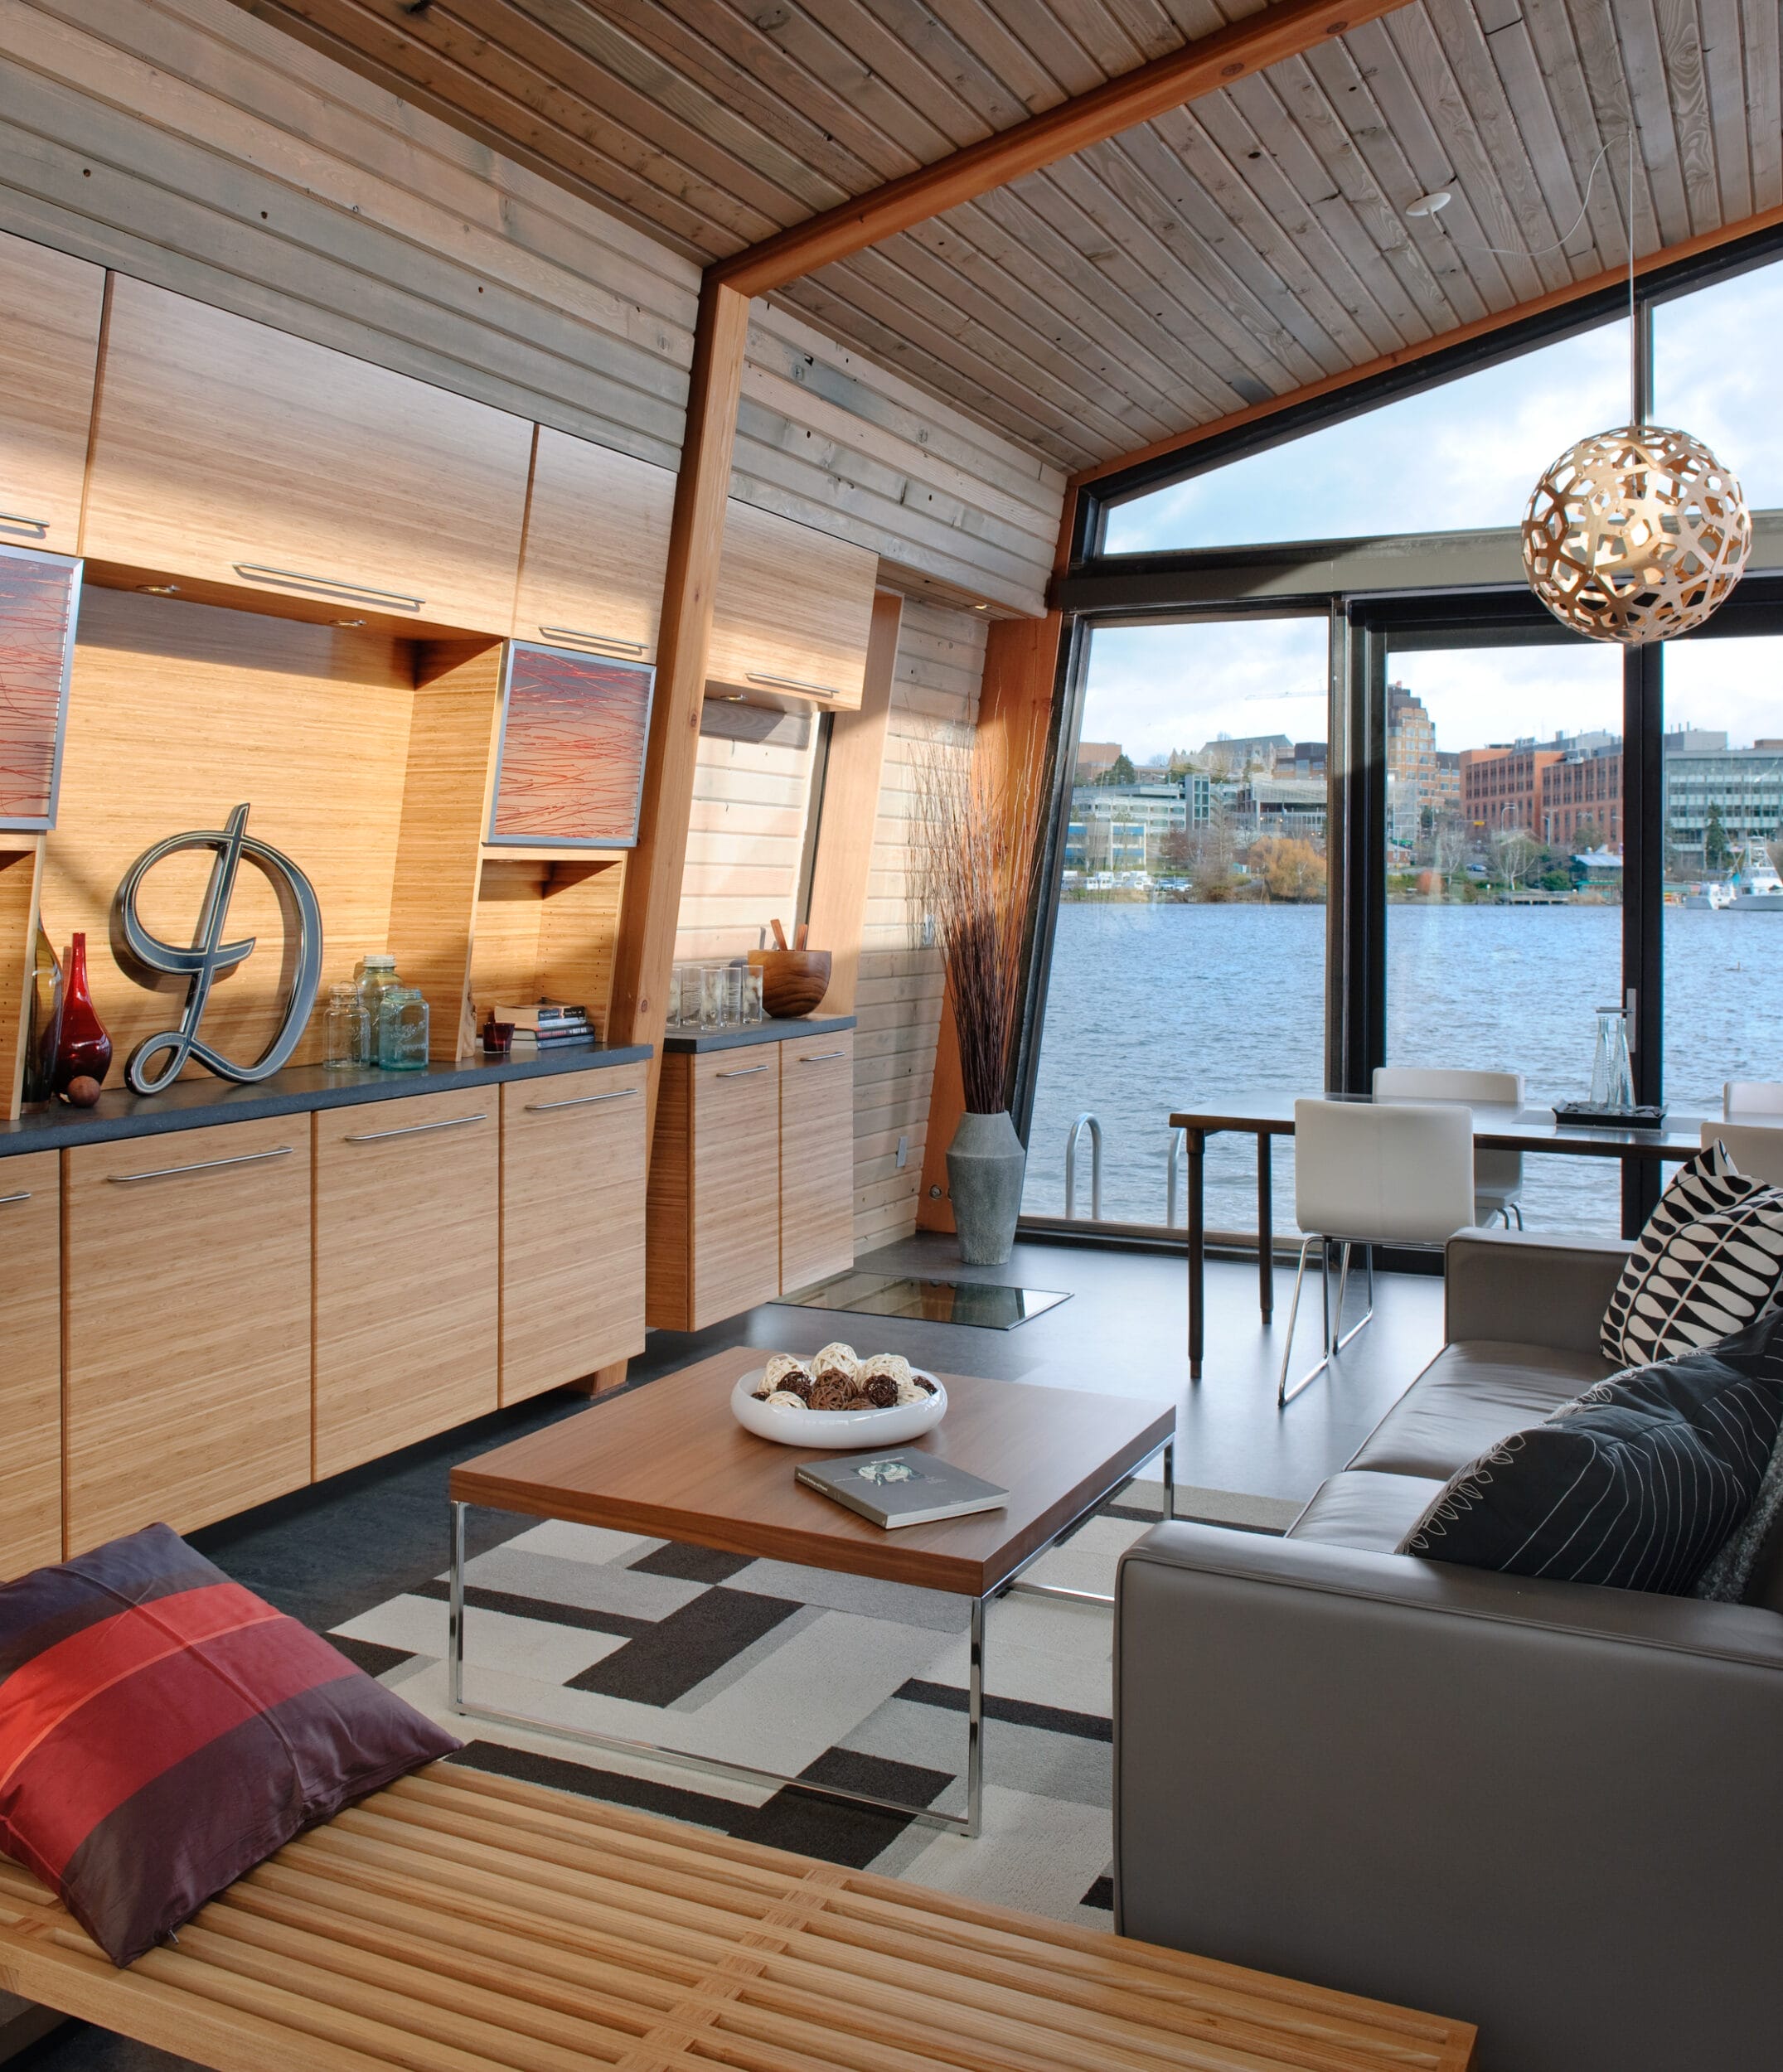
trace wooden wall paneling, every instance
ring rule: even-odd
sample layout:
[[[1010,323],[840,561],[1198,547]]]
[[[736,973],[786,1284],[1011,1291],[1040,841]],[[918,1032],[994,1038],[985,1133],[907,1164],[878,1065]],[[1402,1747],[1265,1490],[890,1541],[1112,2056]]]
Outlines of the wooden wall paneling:
[[[519,861],[489,857],[482,866],[476,904],[464,1034],[458,1054],[468,1056],[489,1006],[522,1005],[535,999],[540,991],[540,946],[552,865],[543,860]]]
[[[407,739],[386,946],[396,956],[399,975],[420,988],[429,1000],[430,1054],[443,1061],[469,1054],[474,1043],[472,975],[473,949],[481,910],[482,835],[487,821],[501,693],[501,646],[492,642],[429,642],[417,655],[412,726]]]
[[[60,1187],[58,1153],[43,1150],[0,1159],[0,1581],[63,1558]]]
[[[579,1075],[511,1082],[502,1085],[502,1303],[501,1397],[504,1404],[597,1376],[623,1378],[623,1363],[644,1348],[646,1300],[645,1116],[648,1067],[640,1064]]]
[[[23,239],[0,234],[0,543],[76,553],[104,286],[103,269]]]
[[[314,1479],[322,1479],[497,1407],[500,1134],[499,1088],[488,1086],[319,1111],[314,1114]]]
[[[541,425],[536,434],[526,534],[514,617],[516,638],[559,646],[579,646],[647,662],[655,659],[674,495],[673,471]]]
[[[642,816],[615,958],[612,1041],[660,1043],[664,1031],[695,765],[749,312],[747,298],[715,287],[702,295],[690,400],[686,445],[676,484]],[[652,1116],[657,1075],[652,1071],[651,1104]]]
[[[250,588],[268,608],[508,634],[512,622],[531,445],[531,426],[492,407],[118,274],[112,278],[80,548],[94,562]]]
[[[535,985],[540,996],[585,1005],[603,1034],[610,1024],[614,956],[627,869],[627,859],[620,859],[595,869],[576,864],[555,865],[542,890]]]
[[[311,1391],[310,1117],[302,1115],[73,1148],[64,1152],[66,1538],[70,1555],[159,1519],[184,1532],[302,1486],[310,1479]]]
[[[780,1293],[790,1294],[852,1266],[855,1254],[854,1218],[854,1038],[851,1031],[836,1035],[790,1038],[778,1045],[781,1082],[778,1187]]]
[[[30,1019],[44,837],[40,835],[0,836],[0,1100],[6,1117],[16,1118],[20,1111]]]
[[[824,774],[821,815],[814,860],[809,915],[811,944],[832,951],[831,979],[821,1009],[828,1015],[855,1012],[869,882],[876,832],[904,600],[883,591],[875,596],[861,704],[858,711],[836,716]]]
[[[661,1057],[648,1162],[647,1198],[647,1320],[651,1329],[691,1329],[693,1291],[691,1162],[692,1147],[692,1055],[676,1053]]]
[[[707,680],[749,690],[816,695],[826,710],[855,709],[860,701],[878,559],[870,551],[732,498],[727,506],[707,666]]]
[[[46,840],[41,907],[45,927],[61,956],[75,930],[85,932],[94,1004],[114,1043],[114,1083],[136,1042],[177,1023],[185,989],[171,980],[149,990],[120,971],[109,950],[109,911],[115,888],[132,861],[153,843],[186,830],[221,828],[236,804],[250,803],[250,831],[287,853],[313,881],[325,922],[319,1011],[292,1060],[309,1064],[322,1056],[321,1004],[365,951],[386,946],[414,693],[410,644],[371,631],[346,631],[88,586],[84,594],[70,689],[58,827]],[[259,949],[212,991],[206,1038],[228,1055],[251,1060],[262,1052],[280,1020],[282,917],[274,891],[257,869],[245,866],[237,879],[230,929],[259,938]],[[140,910],[146,925],[169,942],[189,942],[210,873],[209,854],[194,850],[167,859],[146,882]]]
[[[783,711],[708,698],[703,711],[677,920],[676,956],[683,958],[732,956],[759,946],[773,917],[792,926],[798,898],[819,719],[808,705]]]

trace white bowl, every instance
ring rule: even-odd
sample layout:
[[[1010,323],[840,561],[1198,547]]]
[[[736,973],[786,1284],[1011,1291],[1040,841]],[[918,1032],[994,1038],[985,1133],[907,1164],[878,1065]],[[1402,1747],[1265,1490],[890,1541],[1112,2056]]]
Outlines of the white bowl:
[[[817,1411],[803,1406],[772,1406],[753,1394],[766,1373],[764,1368],[746,1373],[734,1386],[730,1405],[738,1421],[754,1435],[788,1445],[825,1449],[876,1449],[913,1440],[938,1425],[946,1413],[947,1401],[945,1388],[937,1377],[913,1368],[912,1372],[934,1383],[934,1393],[918,1402],[860,1411]]]

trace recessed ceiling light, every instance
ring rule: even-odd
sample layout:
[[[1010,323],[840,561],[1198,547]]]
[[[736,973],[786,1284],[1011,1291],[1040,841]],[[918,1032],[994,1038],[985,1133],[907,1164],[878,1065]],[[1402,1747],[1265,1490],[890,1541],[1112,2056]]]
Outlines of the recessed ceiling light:
[[[1404,212],[1408,217],[1420,218],[1435,215],[1448,205],[1452,198],[1452,191],[1448,190],[1435,190],[1422,195],[1408,206]]]
[[[350,629],[363,628],[366,622],[362,617],[346,617],[332,620],[332,623],[337,627]]]
[[[178,594],[178,585],[171,583],[161,584],[148,584],[138,586],[139,589],[145,593],[164,596]]]

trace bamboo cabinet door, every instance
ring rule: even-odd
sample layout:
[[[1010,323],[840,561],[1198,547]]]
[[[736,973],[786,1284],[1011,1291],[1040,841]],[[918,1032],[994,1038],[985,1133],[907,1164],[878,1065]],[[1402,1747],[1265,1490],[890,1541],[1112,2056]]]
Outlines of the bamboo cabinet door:
[[[0,1581],[62,1557],[60,1221],[59,1155],[49,1150],[0,1159]]]
[[[878,561],[872,552],[733,499],[727,510],[707,671],[709,680],[735,685],[739,690],[811,698],[826,709],[855,709],[862,699]]]
[[[779,1212],[780,1072],[776,1046],[764,1043],[692,1057],[691,1240],[693,1312],[690,1328],[697,1329],[773,1299],[779,1291]]]
[[[80,551],[97,562],[171,573],[259,593],[297,616],[375,613],[388,622],[506,634],[511,632],[532,439],[531,424],[492,407],[119,274],[114,277]]]
[[[537,431],[528,516],[513,627],[517,640],[582,648],[627,660],[654,662],[676,477],[666,469],[545,426]]]
[[[104,283],[103,269],[17,238],[0,233],[0,545],[76,553]]]
[[[487,1086],[462,1092],[410,1097],[316,1112],[315,1474],[320,1479],[496,1408],[498,1238],[498,1089]]]
[[[642,1064],[508,1082],[502,1086],[502,1294],[501,1400],[506,1405],[575,1381],[643,1351],[645,1335],[645,1128],[648,1067]]]
[[[70,1554],[158,1520],[185,1532],[303,1485],[310,1479],[311,1283],[309,1116],[299,1114],[77,1147],[65,1153],[66,1537]]]
[[[781,1293],[791,1293],[853,1265],[853,1033],[786,1041],[779,1045],[782,1076],[780,1155]]]

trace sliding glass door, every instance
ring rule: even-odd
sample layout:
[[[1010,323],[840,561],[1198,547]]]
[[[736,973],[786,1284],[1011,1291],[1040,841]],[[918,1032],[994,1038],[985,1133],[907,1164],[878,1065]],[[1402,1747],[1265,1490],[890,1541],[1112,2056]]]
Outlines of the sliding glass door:
[[[1163,1227],[1170,1210],[1170,1110],[1240,1091],[1309,1092],[1323,1085],[1330,620],[1323,612],[1097,629],[1092,637],[1080,693],[1044,1018],[1034,1082],[1024,1213],[1046,1218],[1066,1214],[1066,1145],[1078,1116],[1093,1115],[1102,1137],[1103,1221]],[[1236,1140],[1216,1139],[1208,1163],[1206,1208],[1210,1230],[1255,1230],[1254,1159]],[[1079,1131],[1073,1213],[1092,1213],[1093,1135]]]

